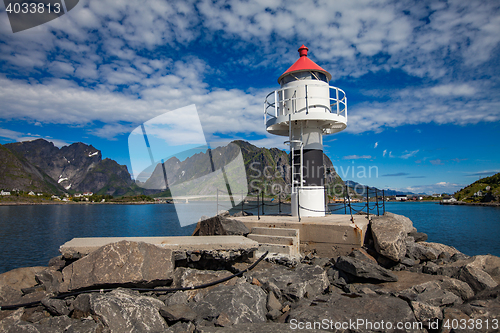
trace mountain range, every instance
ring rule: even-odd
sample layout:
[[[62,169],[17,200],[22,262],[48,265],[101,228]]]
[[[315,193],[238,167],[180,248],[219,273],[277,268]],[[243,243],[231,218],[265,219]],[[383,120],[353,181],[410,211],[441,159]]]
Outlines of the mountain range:
[[[162,164],[158,163],[153,169],[149,178],[143,183],[133,181],[126,166],[108,158],[103,159],[100,151],[92,146],[80,142],[59,148],[52,143],[42,139],[37,140],[12,143],[0,145],[0,188],[9,190],[14,188],[26,191],[44,192],[54,194],[82,192],[88,192],[118,196],[140,194],[150,194],[164,192],[168,187],[210,174],[214,170],[227,166],[241,152],[247,178],[249,191],[265,186],[268,192],[274,185],[284,188],[290,183],[291,175],[288,153],[276,148],[260,148],[241,140],[234,141],[228,145],[217,147],[210,151],[200,151],[182,160],[172,157]],[[326,184],[343,183],[334,169],[330,159],[324,154],[324,163],[329,172],[326,177]],[[164,169],[168,175],[168,181],[165,182]]]

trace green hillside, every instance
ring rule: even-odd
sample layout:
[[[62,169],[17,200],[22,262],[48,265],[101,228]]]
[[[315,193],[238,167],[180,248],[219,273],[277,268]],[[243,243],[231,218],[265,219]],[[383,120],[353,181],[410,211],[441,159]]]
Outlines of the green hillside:
[[[454,196],[457,200],[467,202],[490,202],[494,201],[499,202],[500,200],[500,172],[492,176],[480,179],[455,193]]]

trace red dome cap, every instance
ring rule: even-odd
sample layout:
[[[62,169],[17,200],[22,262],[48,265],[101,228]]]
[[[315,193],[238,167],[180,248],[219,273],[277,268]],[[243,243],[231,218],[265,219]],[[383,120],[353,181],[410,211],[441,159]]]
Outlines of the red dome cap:
[[[331,79],[331,74],[319,66],[307,57],[308,48],[303,45],[298,49],[299,55],[300,53],[300,58],[277,79],[279,84],[282,78],[289,74],[298,72],[307,71],[317,71],[322,73],[326,75],[329,82]]]

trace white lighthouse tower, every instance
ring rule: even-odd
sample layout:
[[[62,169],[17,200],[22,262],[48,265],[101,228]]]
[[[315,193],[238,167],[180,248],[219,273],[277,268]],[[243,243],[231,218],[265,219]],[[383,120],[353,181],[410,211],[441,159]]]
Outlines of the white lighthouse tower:
[[[264,111],[264,119],[267,131],[272,134],[290,137],[285,143],[290,145],[291,167],[291,194],[292,216],[304,217],[309,216],[324,216],[326,211],[324,186],[325,172],[323,162],[323,135],[333,134],[344,130],[347,125],[347,99],[344,91],[336,87],[329,86],[330,74],[307,57],[308,48],[302,45],[299,49],[300,58],[287,70],[278,79],[281,88],[272,92],[266,96]]]

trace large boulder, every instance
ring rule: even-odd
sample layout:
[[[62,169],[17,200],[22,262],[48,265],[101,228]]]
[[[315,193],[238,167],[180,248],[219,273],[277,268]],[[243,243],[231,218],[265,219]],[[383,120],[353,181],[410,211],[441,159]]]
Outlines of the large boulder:
[[[7,317],[0,321],[0,332],[13,333],[17,332],[36,333],[61,333],[59,332],[75,333],[79,332],[94,333],[103,332],[103,326],[91,319],[86,319],[78,320],[72,319],[66,316],[48,317],[44,318],[33,323],[24,320],[24,308],[20,308],[12,313]]]
[[[207,270],[202,270],[180,267],[175,269],[173,286],[178,287],[192,287],[216,281],[233,275],[231,272],[224,270],[217,271]],[[199,299],[208,293],[212,289],[217,286],[211,286],[206,288],[201,289],[184,291],[183,293],[187,295],[188,299],[194,298]],[[229,285],[231,286],[244,281],[244,278],[234,278],[221,283],[224,285]]]
[[[193,235],[198,236],[223,235],[241,235],[245,236],[250,233],[250,230],[241,222],[237,220],[228,218],[226,216],[218,215],[213,217],[205,219],[199,222],[193,234]]]
[[[298,325],[298,323],[327,323],[326,327],[318,327],[329,331],[342,332],[400,332],[405,331],[396,327],[398,322],[414,323],[416,320],[412,310],[406,302],[400,298],[381,295],[366,295],[356,296],[334,293],[331,294],[318,296],[311,304],[306,303],[290,311],[287,321],[290,325]],[[420,332],[420,330],[412,331],[413,332]],[[382,321],[384,326],[381,326]]]
[[[34,286],[38,283],[35,278],[36,274],[47,269],[47,267],[42,267],[39,266],[35,267],[27,267],[19,268],[0,274],[0,286],[5,285],[12,287],[12,288],[20,291],[23,289],[29,288]]]
[[[161,248],[157,246],[141,242],[123,241],[106,245],[78,260],[63,269],[63,274],[64,282],[61,286],[61,291],[82,289],[91,287],[115,285],[140,286],[153,286],[166,283],[172,280],[173,270],[172,254],[171,250]]]
[[[337,260],[335,267],[341,270],[358,278],[365,279],[370,281],[381,282],[393,282],[397,281],[397,276],[388,270],[372,262],[358,259],[352,257],[344,256],[340,256]]]
[[[266,301],[267,297],[265,292],[259,286],[246,283],[234,286],[218,286],[209,292],[201,301],[197,302],[193,309],[197,313],[200,320],[205,320],[211,322],[216,323],[220,326],[230,326],[242,323],[257,323],[266,321]]]
[[[125,289],[117,289],[105,294],[91,294],[90,301],[90,309],[92,314],[98,317],[101,322],[112,332],[163,332],[168,329],[168,325],[159,312],[160,308],[164,305],[160,300],[151,297],[143,296]]]
[[[443,265],[436,268],[435,271],[438,274],[456,278],[469,284],[470,286],[476,293],[483,290],[497,286],[500,282],[500,258],[492,255],[481,255],[455,261],[449,264]]]
[[[412,242],[407,242],[406,247],[406,256],[414,260],[427,261],[431,261],[437,259],[441,253],[437,250],[429,246],[425,246],[423,242],[416,243]]]
[[[406,241],[408,225],[388,215],[383,215],[385,216],[373,217],[371,223],[371,230],[374,242],[375,250],[383,256],[395,262],[400,262],[405,257],[406,251]]]
[[[283,296],[290,300],[295,301],[305,297],[313,297],[322,293],[328,287],[329,283],[328,277],[326,271],[319,266],[312,266],[303,264],[294,269],[288,269],[280,266],[255,272],[250,272],[250,276],[255,278],[262,283],[267,285],[270,284],[277,286]]]
[[[412,222],[408,217],[401,215],[396,214],[389,212],[385,212],[383,216],[385,216],[393,219],[397,221],[403,225],[404,231],[408,234],[416,232],[416,227],[415,229]]]

